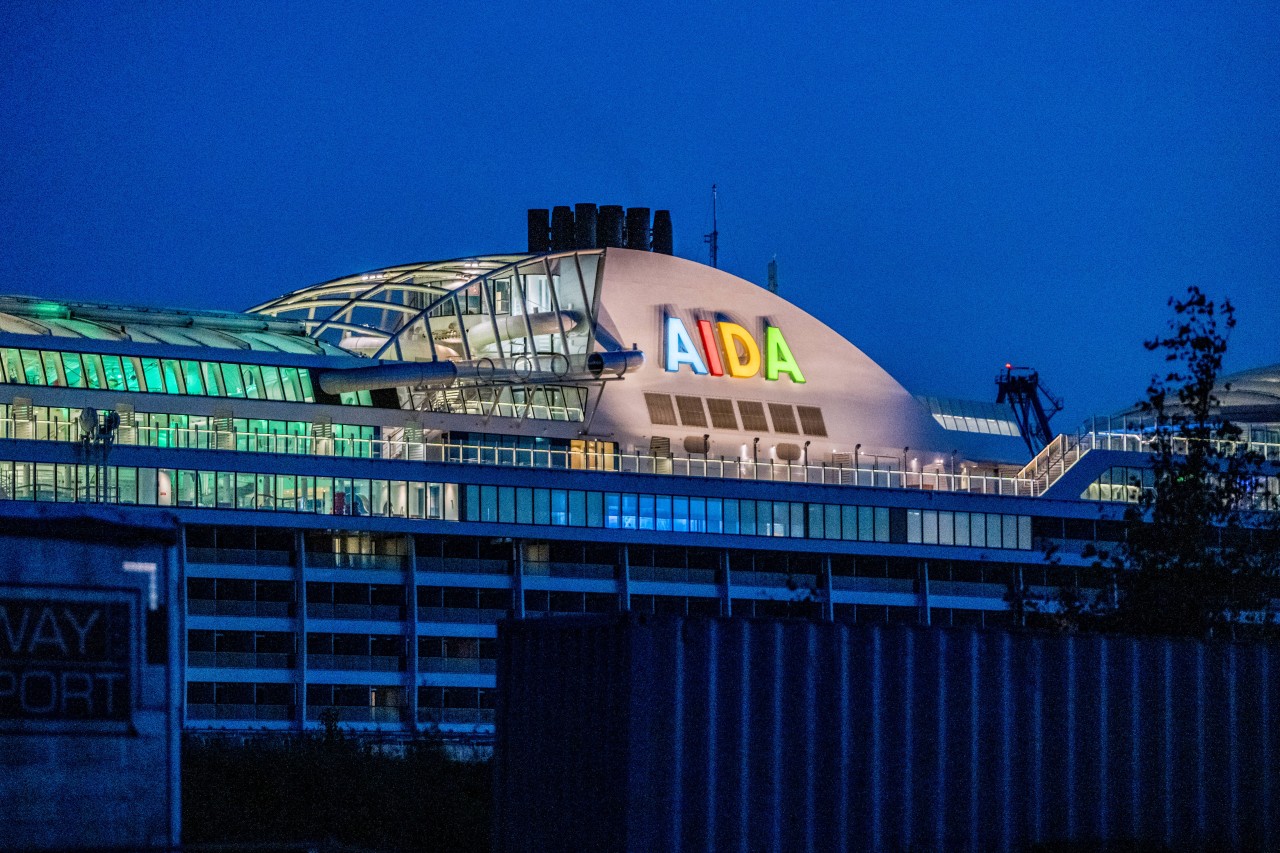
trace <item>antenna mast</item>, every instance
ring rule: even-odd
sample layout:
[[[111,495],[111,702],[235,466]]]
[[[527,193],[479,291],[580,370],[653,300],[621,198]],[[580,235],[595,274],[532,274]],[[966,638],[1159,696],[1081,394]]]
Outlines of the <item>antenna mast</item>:
[[[777,265],[776,254],[767,265],[767,289],[772,293],[777,293],[778,289],[778,263]]]
[[[717,211],[717,185],[713,184],[712,188],[713,204],[713,227],[711,232],[704,236],[704,241],[710,246],[710,263],[713,268],[718,268],[718,240]]]

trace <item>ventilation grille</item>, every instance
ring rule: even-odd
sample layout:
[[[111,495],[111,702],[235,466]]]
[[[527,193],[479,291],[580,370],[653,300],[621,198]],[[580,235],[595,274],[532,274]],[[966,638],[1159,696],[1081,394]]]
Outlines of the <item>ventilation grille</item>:
[[[821,409],[817,407],[805,406],[796,406],[802,432],[807,435],[825,437],[827,433]]]
[[[675,411],[670,396],[665,394],[645,393],[645,398],[651,422],[656,425],[677,426]]]
[[[707,421],[701,398],[676,395],[675,400],[679,413],[681,425],[688,426],[707,427]]]
[[[853,454],[846,452],[833,452],[830,457],[832,465],[838,469],[838,473],[839,483],[843,485],[851,484],[855,482],[856,474],[852,469],[854,464]]]
[[[712,426],[717,429],[738,431],[738,422],[731,400],[716,398],[708,398],[706,402],[710,414]]]
[[[765,417],[763,404],[755,401],[740,401],[738,403],[738,408],[744,430],[751,432],[769,432],[769,427]]]
[[[743,400],[734,400],[722,398],[704,398],[698,397],[647,392],[644,396],[651,424],[658,426],[708,427],[708,412],[711,427],[718,430],[763,433],[773,432],[781,434],[827,437],[828,433],[822,411],[818,406],[792,406],[788,404]]]
[[[790,405],[770,403],[769,408],[774,430],[779,433],[792,434],[798,434],[799,430],[793,409]]]

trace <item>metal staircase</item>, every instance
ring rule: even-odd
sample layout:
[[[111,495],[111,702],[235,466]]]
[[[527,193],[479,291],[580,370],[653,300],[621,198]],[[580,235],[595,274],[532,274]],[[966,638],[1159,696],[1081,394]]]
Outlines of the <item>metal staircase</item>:
[[[1047,445],[1020,471],[1018,476],[1031,481],[1033,495],[1041,495],[1046,491],[1059,479],[1092,447],[1091,433],[1070,435],[1059,434]]]

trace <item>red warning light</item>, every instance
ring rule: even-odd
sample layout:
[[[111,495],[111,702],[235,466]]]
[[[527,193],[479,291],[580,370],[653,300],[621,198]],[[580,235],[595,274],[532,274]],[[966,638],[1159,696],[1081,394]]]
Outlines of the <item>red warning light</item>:
[[[1012,369],[1012,367],[1011,363],[1006,363],[1005,368],[1006,366],[1006,370]]]

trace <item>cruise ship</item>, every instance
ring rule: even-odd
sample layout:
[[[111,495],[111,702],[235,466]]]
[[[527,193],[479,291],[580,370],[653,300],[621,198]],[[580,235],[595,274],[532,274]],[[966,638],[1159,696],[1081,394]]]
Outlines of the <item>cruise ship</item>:
[[[1088,553],[1122,537],[1121,510],[1147,460],[1148,431],[1137,418],[1104,418],[1038,442],[1014,404],[917,396],[825,323],[754,283],[671,254],[670,218],[584,205],[531,212],[528,251],[405,264],[352,274],[274,297],[244,311],[185,310],[78,303],[37,296],[0,296],[0,500],[105,503],[180,519],[187,730],[297,731],[334,722],[372,737],[402,737],[421,731],[481,740],[493,734],[495,622],[567,613],[621,611],[980,626],[1006,626],[1018,619],[1017,601],[1073,582],[1098,584]],[[1279,459],[1276,367],[1253,372],[1251,440]]]

